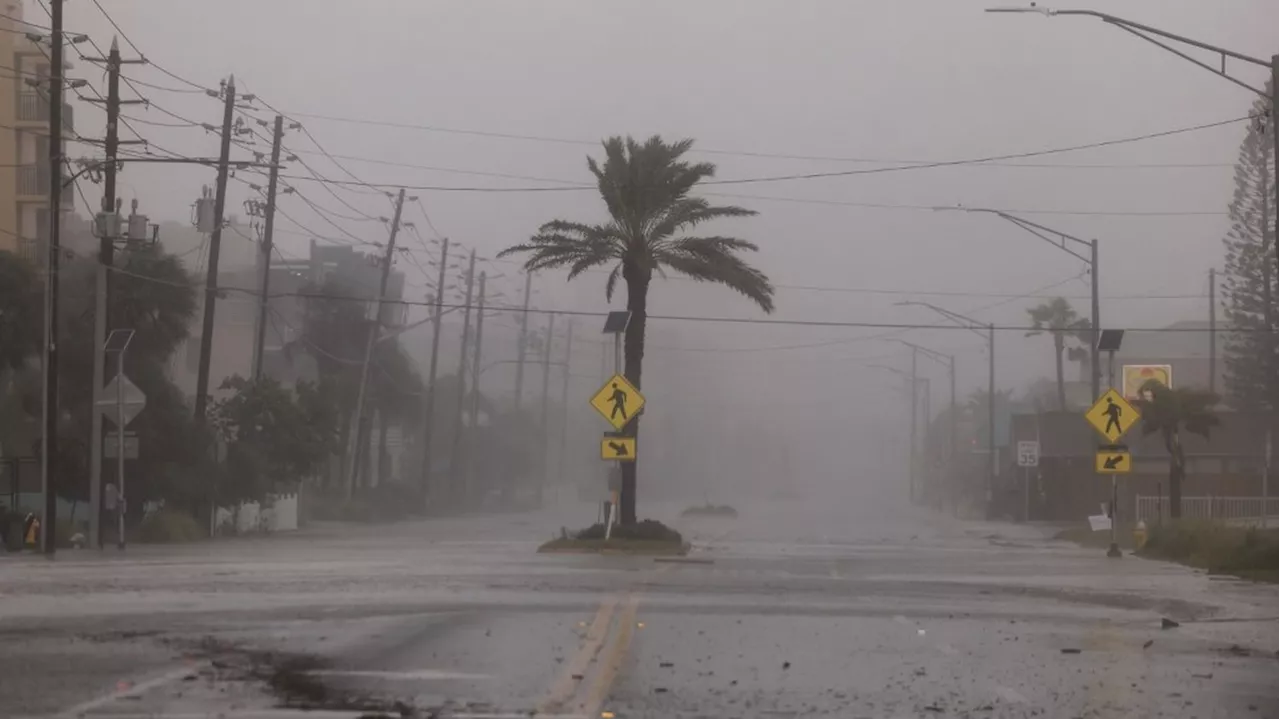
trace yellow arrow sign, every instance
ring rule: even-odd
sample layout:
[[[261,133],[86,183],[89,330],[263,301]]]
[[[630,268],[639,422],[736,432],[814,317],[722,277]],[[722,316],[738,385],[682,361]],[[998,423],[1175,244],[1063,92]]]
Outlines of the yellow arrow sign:
[[[616,429],[622,429],[641,409],[645,403],[645,397],[622,374],[616,374],[590,399],[590,404]]]
[[[605,435],[601,441],[601,459],[608,461],[635,461],[637,442],[636,437],[612,436]]]
[[[1113,389],[1108,389],[1085,414],[1086,420],[1101,434],[1106,437],[1109,443],[1114,443],[1127,432],[1140,417],[1138,410]]]
[[[1126,451],[1107,451],[1099,450],[1095,456],[1095,472],[1102,474],[1126,474],[1132,472],[1132,455]]]

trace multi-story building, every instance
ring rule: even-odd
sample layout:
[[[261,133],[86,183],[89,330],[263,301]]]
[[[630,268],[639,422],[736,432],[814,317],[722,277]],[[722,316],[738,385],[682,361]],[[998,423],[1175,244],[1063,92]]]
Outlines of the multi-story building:
[[[17,0],[0,0],[0,6],[7,17],[0,17],[0,57],[8,68],[0,70],[0,249],[15,251],[34,260],[40,258],[49,232],[49,194],[51,176],[49,165],[49,132],[50,64],[48,42],[32,28],[19,21],[22,17],[22,3]],[[67,136],[73,137],[73,111],[69,104],[63,103],[64,148]],[[73,185],[66,185],[62,193],[61,208],[65,213],[73,208]]]

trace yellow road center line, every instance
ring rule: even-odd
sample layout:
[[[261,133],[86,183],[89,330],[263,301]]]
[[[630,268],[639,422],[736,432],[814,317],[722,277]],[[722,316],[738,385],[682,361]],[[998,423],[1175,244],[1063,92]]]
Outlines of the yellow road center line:
[[[546,697],[538,706],[538,713],[550,714],[557,712],[575,693],[591,662],[603,647],[608,634],[614,611],[623,596],[616,594],[610,596],[601,604],[586,633],[582,645],[553,685]]]
[[[582,713],[588,717],[600,717],[601,709],[626,659],[636,623],[636,616],[640,599],[639,595],[631,594],[619,615],[617,634],[604,659],[604,664],[596,680],[587,692],[581,705]]]

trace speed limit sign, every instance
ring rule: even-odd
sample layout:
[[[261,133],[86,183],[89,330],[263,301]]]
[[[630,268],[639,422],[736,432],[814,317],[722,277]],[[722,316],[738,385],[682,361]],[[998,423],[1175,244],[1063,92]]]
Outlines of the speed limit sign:
[[[1019,441],[1017,444],[1017,454],[1018,466],[1023,467],[1038,467],[1040,451],[1040,446],[1038,441]]]

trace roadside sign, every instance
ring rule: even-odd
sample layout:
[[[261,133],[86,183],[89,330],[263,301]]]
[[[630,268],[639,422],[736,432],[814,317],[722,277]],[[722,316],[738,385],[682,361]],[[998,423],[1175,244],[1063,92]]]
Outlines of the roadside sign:
[[[1114,443],[1127,432],[1140,417],[1138,410],[1113,389],[1108,389],[1085,414],[1086,421],[1111,443]]]
[[[1017,443],[1017,454],[1018,466],[1031,468],[1038,467],[1040,451],[1040,445],[1038,441],[1032,440],[1024,440]]]
[[[124,437],[125,459],[137,459],[139,454],[139,439],[136,433],[130,432]],[[116,433],[109,433],[104,437],[103,446],[103,458],[114,459],[118,457],[118,437]]]
[[[605,435],[601,440],[601,459],[608,461],[635,461],[637,442],[635,437]]]
[[[1142,364],[1138,365],[1122,365],[1122,392],[1125,398],[1130,400],[1143,399],[1138,395],[1143,384],[1151,380],[1159,382],[1168,388],[1172,388],[1172,366],[1165,364]]]
[[[590,399],[590,404],[616,429],[620,430],[641,410],[645,403],[645,397],[622,374],[616,374]]]
[[[1100,448],[1095,455],[1095,471],[1100,474],[1126,474],[1132,472],[1132,455],[1125,449],[1111,450]]]
[[[98,395],[95,405],[113,425],[117,419],[117,387],[123,382],[122,394],[123,398],[123,419],[126,426],[146,407],[146,395],[133,383],[125,375],[117,374]]]

